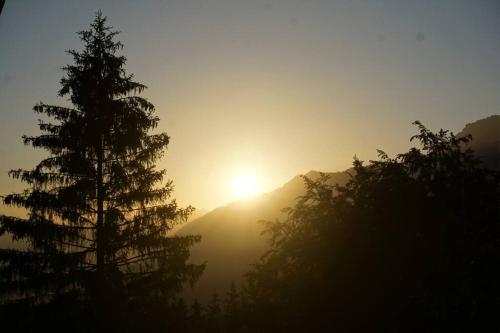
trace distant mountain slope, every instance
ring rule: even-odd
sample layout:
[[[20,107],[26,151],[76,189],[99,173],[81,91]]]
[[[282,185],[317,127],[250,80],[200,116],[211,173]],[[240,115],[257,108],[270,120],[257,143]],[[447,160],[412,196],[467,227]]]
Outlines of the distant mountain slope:
[[[234,202],[218,208],[203,216],[188,223],[180,229],[179,234],[200,234],[203,240],[192,249],[191,260],[196,263],[207,262],[207,267],[201,279],[194,288],[186,291],[186,296],[190,298],[195,297],[202,301],[206,300],[214,292],[225,293],[231,281],[240,282],[243,274],[248,271],[265,251],[267,247],[267,239],[261,235],[262,227],[258,220],[273,220],[282,216],[281,209],[286,207],[293,206],[295,199],[304,192],[304,185],[302,177],[296,176],[283,186],[271,192],[261,195],[249,200]],[[500,169],[500,116],[496,115],[468,124],[456,136],[473,135],[473,140],[469,145],[483,160],[488,167]],[[349,178],[347,171],[343,172],[329,173],[332,183],[345,184]],[[311,171],[305,175],[314,179],[319,176],[319,172]]]
[[[500,115],[494,115],[466,125],[464,129],[456,135],[459,136],[472,135],[473,139],[469,145],[489,168],[500,170]]]
[[[268,193],[263,194],[251,199],[234,202],[218,208],[203,216],[185,225],[178,233],[183,234],[198,234],[202,236],[202,241],[193,247],[191,254],[191,261],[196,263],[207,262],[207,267],[201,279],[192,290],[185,291],[188,298],[195,297],[203,301],[207,299],[213,292],[224,293],[232,281],[237,283],[266,250],[267,246],[267,241],[265,237],[261,236],[262,226],[259,220],[273,220],[282,216],[282,209],[293,205],[297,197],[304,193],[304,182],[302,176],[296,176],[280,188]],[[337,173],[329,173],[332,183],[344,184],[349,180],[348,172],[339,172]],[[319,176],[319,172],[311,171],[305,175],[316,180]]]

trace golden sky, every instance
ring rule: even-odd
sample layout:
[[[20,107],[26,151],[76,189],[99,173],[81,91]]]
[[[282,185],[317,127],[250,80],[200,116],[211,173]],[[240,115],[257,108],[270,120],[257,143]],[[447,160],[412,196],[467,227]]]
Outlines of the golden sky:
[[[32,167],[45,153],[22,146],[21,134],[36,134],[36,116],[30,109],[39,101],[57,103],[58,82],[62,75],[61,67],[72,60],[63,51],[80,46],[75,32],[86,28],[99,8],[108,16],[111,24],[123,33],[119,37],[125,44],[124,53],[128,60],[127,69],[149,88],[145,94],[156,106],[161,121],[160,129],[169,132],[171,142],[167,155],[159,164],[176,184],[175,196],[182,203],[205,209],[210,209],[235,199],[233,179],[243,172],[257,178],[261,190],[269,190],[281,185],[295,175],[312,170],[337,171],[349,168],[354,153],[363,159],[375,158],[377,147],[395,153],[407,148],[413,129],[410,122],[418,119],[434,129],[445,128],[458,131],[468,122],[500,112],[500,4],[496,1],[395,1],[383,0],[361,1],[210,1],[38,1],[7,1],[0,19],[0,141],[0,193],[21,190],[21,184],[6,177],[7,169]]]

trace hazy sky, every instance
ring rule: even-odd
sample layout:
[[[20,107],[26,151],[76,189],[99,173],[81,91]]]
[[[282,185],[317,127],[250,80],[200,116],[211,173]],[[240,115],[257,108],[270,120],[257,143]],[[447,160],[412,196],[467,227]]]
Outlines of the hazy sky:
[[[125,44],[124,53],[128,59],[127,69],[149,87],[145,94],[156,106],[161,121],[160,129],[168,132],[172,139],[167,156],[160,162],[176,185],[175,195],[181,203],[203,208],[211,208],[232,200],[230,182],[233,174],[246,169],[258,175],[264,189],[276,188],[295,175],[311,170],[338,171],[349,167],[354,153],[363,159],[374,158],[376,147],[395,153],[407,148],[409,136],[413,133],[411,122],[417,119],[434,129],[445,128],[457,131],[466,123],[500,112],[500,0],[335,1],[331,0],[275,1],[237,0],[163,1],[77,1],[69,0],[49,1],[7,0],[0,19],[0,193],[22,189],[19,183],[8,178],[6,172],[14,168],[29,168],[47,153],[22,146],[21,134],[37,134],[36,117],[31,108],[39,101],[56,103],[62,66],[72,61],[64,50],[81,47],[75,32],[87,28],[97,10],[102,9],[112,25],[122,32],[119,37]]]

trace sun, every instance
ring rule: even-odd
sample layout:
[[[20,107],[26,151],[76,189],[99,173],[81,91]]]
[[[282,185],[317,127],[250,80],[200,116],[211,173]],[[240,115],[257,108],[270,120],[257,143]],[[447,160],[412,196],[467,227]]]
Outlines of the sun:
[[[260,192],[261,189],[258,177],[254,173],[248,172],[241,172],[236,174],[232,181],[233,193],[234,197],[238,199],[248,198],[253,196]]]

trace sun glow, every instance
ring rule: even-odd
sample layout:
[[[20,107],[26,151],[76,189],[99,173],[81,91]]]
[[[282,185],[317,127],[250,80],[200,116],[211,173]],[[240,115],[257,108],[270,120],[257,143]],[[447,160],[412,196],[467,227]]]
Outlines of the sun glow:
[[[260,184],[258,178],[254,173],[248,172],[242,172],[235,175],[232,182],[233,191],[233,195],[238,199],[247,198],[253,196],[261,191]]]

